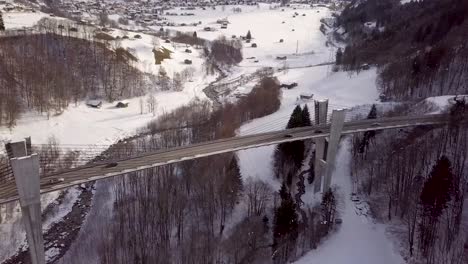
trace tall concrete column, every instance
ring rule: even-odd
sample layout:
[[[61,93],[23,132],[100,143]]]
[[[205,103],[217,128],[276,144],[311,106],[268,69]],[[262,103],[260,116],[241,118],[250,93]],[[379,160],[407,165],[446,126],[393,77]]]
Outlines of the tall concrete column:
[[[345,119],[346,110],[341,109],[337,110],[332,111],[330,136],[327,151],[325,174],[324,184],[323,189],[325,191],[329,189],[331,185],[331,177],[334,170],[335,169],[336,155],[338,148]]]
[[[10,159],[13,158],[22,157],[27,155],[27,151],[26,142],[24,141],[21,141],[17,142],[7,143],[5,146],[7,153],[7,154]]]
[[[318,125],[322,125],[326,124],[327,120],[328,110],[328,104],[329,100],[327,99],[323,100],[315,100],[315,113],[315,124]]]
[[[39,158],[36,153],[26,157],[27,151],[26,143],[24,141],[10,144],[11,155],[14,156],[10,160],[20,200],[20,204],[22,213],[22,220],[25,228],[32,264],[45,264],[44,244],[42,232],[41,210],[40,201],[39,162]]]
[[[315,140],[315,151],[314,172],[315,176],[314,183],[314,193],[320,192],[322,183],[322,176],[324,163],[325,149],[325,138],[319,138]],[[315,102],[315,125],[322,125],[326,124],[327,120],[328,108],[328,100],[320,100]]]

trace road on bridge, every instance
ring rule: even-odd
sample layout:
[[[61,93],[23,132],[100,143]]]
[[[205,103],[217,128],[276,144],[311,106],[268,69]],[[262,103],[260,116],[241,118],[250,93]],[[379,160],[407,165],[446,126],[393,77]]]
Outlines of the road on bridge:
[[[115,166],[106,166],[111,162],[90,165],[79,167],[66,171],[42,177],[40,181],[41,185],[41,194],[50,192],[93,181],[159,166],[213,155],[286,142],[317,138],[329,137],[330,125],[316,126],[306,127],[228,138],[196,144],[188,145],[180,147],[167,149],[162,149],[155,152],[147,153],[134,157],[130,157],[116,161],[113,161]],[[374,130],[379,130],[424,125],[447,124],[450,120],[449,115],[428,115],[417,117],[402,117],[371,119],[357,121],[345,122],[342,133],[343,135]],[[0,204],[5,203],[19,199],[15,183],[13,180],[0,184]],[[63,177],[64,181],[53,184],[49,181]]]

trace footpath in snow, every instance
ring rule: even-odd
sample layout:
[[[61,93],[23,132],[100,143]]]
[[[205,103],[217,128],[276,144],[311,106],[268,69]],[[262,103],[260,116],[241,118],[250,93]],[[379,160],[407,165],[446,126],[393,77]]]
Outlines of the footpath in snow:
[[[363,216],[356,215],[356,206],[354,202],[350,200],[352,189],[350,174],[350,165],[351,157],[349,140],[344,140],[338,153],[336,170],[333,175],[333,184],[339,186],[339,191],[344,198],[344,208],[341,216],[343,220],[341,227],[325,241],[319,245],[317,249],[310,252],[296,262],[296,264],[308,264],[312,263],[325,264],[401,264],[405,263],[394,247],[391,240],[387,236],[385,230],[386,226],[382,224],[377,224]]]

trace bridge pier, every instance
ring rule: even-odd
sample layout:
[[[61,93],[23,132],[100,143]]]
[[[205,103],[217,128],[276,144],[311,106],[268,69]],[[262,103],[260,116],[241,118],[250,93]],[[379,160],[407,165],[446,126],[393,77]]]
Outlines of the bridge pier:
[[[10,160],[20,200],[20,204],[22,213],[22,220],[25,227],[26,233],[32,264],[45,264],[45,259],[44,244],[42,230],[42,221],[41,216],[39,170],[40,171],[38,154],[27,153],[30,152],[30,139],[25,141],[16,142],[7,144],[6,147]]]
[[[315,151],[314,172],[315,176],[314,183],[314,193],[320,192],[322,183],[322,175],[325,164],[325,138],[316,138],[315,141]],[[328,106],[328,100],[320,100],[315,102],[315,125],[322,125],[326,124],[327,120]]]
[[[323,190],[325,192],[330,188],[331,184],[331,180],[332,174],[335,168],[336,156],[341,136],[341,133],[344,125],[346,110],[341,108],[340,110],[333,110],[331,120],[329,143],[327,149],[325,172]]]

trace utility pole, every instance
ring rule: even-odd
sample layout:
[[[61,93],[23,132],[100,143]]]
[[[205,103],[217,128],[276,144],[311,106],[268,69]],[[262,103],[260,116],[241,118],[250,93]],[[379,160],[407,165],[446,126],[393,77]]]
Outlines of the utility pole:
[[[297,39],[296,52],[296,56],[298,53],[298,45],[299,41]]]
[[[14,142],[6,145],[7,152],[9,156],[20,200],[20,204],[22,213],[22,220],[25,227],[27,240],[29,245],[29,250],[32,264],[45,264],[45,259],[44,244],[42,232],[42,221],[41,216],[39,170],[39,158],[37,154],[31,154],[31,142],[29,137],[24,141]]]

